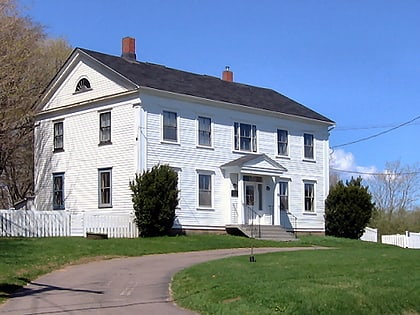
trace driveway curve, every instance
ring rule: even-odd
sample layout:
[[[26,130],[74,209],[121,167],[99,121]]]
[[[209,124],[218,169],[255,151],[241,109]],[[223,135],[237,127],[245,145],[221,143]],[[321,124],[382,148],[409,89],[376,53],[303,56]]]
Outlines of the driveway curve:
[[[169,291],[169,284],[173,275],[177,272],[192,265],[203,262],[232,256],[249,255],[250,249],[222,249],[217,250],[143,256],[139,257],[121,258],[92,262],[81,265],[70,266],[43,276],[30,283],[0,306],[0,314],[12,315],[61,314],[145,314],[152,315],[173,314],[197,314],[177,307],[171,299]],[[254,254],[273,252],[305,250],[318,249],[315,247],[295,247],[291,248],[254,248]]]

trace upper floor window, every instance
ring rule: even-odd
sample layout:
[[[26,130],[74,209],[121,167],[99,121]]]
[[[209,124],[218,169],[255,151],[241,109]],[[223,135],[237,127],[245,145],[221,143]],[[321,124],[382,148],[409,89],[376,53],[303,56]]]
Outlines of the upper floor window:
[[[86,78],[82,78],[77,84],[76,87],[75,92],[81,92],[86,91],[91,89],[91,87],[90,83]]]
[[[315,208],[314,207],[314,197],[315,195],[314,191],[315,187],[314,183],[304,183],[304,210],[307,212],[314,212]]]
[[[311,134],[306,134],[305,132],[304,137],[304,158],[309,159],[314,159],[314,136]]]
[[[288,131],[286,130],[277,129],[277,153],[278,155],[287,156],[288,154]]]
[[[280,210],[283,211],[288,211],[289,207],[289,203],[288,198],[289,200],[288,186],[288,182],[286,181],[281,181],[280,183],[279,181],[279,186],[280,204]]]
[[[100,114],[100,120],[99,124],[100,124],[99,132],[99,136],[100,144],[107,144],[111,143],[111,112],[105,112]]]
[[[199,116],[198,119],[198,144],[202,146],[211,146],[211,119],[206,117],[203,117]]]
[[[53,209],[56,210],[60,210],[64,209],[64,173],[56,173],[54,174],[53,175]]]
[[[176,112],[164,111],[163,112],[163,128],[162,132],[163,136],[163,140],[165,141],[178,142],[177,114]]]
[[[234,146],[235,150],[245,151],[252,152],[257,152],[257,133],[256,126],[254,125],[242,123],[234,122]]]
[[[53,137],[54,141],[54,151],[61,151],[64,149],[63,138],[63,122],[61,121],[59,122],[55,122],[54,125],[54,133]]]
[[[112,207],[112,170],[111,168],[107,168],[105,169],[99,169],[98,172],[98,194],[99,200],[98,205],[100,208],[107,207]]]

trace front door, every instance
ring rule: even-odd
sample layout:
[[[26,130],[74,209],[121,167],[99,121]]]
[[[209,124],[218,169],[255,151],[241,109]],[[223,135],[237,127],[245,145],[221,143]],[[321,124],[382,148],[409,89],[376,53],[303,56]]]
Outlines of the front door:
[[[246,224],[258,224],[260,219],[259,216],[263,215],[262,214],[262,184],[246,182],[245,185],[245,207],[244,211],[245,211]]]

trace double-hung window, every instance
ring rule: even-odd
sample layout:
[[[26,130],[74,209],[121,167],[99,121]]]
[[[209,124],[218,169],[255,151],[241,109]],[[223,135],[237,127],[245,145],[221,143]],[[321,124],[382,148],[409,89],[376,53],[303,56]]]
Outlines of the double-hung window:
[[[306,134],[305,132],[304,137],[304,158],[307,159],[314,159],[314,136],[311,134]]]
[[[64,209],[64,173],[54,173],[53,176],[53,209],[56,210],[60,210]]]
[[[100,144],[110,144],[111,142],[111,112],[104,112],[100,114],[100,127],[99,132]]]
[[[315,211],[314,204],[315,186],[314,183],[304,183],[304,208],[305,212],[313,212]]]
[[[288,154],[288,131],[286,130],[277,129],[277,154],[283,156],[287,156]]]
[[[112,207],[112,169],[110,168],[107,168],[103,169],[99,169],[98,172],[98,206],[101,208]]]
[[[279,182],[279,187],[280,205],[280,211],[284,211],[288,212],[289,208],[289,201],[288,190],[289,192],[288,186],[288,182],[286,181],[283,181]]]
[[[257,130],[255,125],[248,124],[235,122],[234,125],[234,148],[235,150],[251,152],[257,152]]]
[[[203,146],[211,146],[212,144],[211,140],[212,142],[211,135],[212,137],[211,130],[211,119],[207,117],[198,116],[198,145]]]
[[[54,125],[54,151],[61,151],[64,149],[63,134],[64,133],[63,126],[63,122],[61,121],[59,122],[55,122]]]
[[[163,131],[162,129],[163,136],[163,140],[166,141],[177,142],[178,140],[177,116],[176,112],[167,111],[163,111]]]
[[[212,178],[211,174],[202,173],[198,173],[198,206],[204,208],[211,208],[212,206]]]

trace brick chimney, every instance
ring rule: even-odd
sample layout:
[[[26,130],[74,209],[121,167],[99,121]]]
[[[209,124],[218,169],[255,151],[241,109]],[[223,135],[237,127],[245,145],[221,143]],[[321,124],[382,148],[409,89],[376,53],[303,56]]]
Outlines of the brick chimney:
[[[226,66],[224,71],[223,72],[222,76],[222,80],[226,81],[233,82],[233,73],[234,72],[230,71],[230,67],[228,66]]]
[[[129,37],[124,37],[122,40],[122,57],[128,58],[129,59],[136,60],[136,59],[135,38]]]

